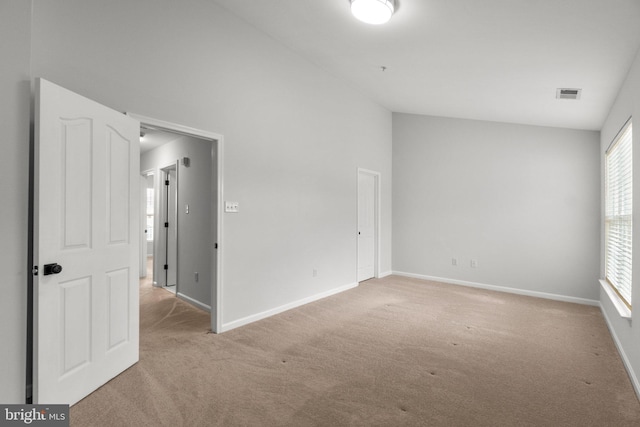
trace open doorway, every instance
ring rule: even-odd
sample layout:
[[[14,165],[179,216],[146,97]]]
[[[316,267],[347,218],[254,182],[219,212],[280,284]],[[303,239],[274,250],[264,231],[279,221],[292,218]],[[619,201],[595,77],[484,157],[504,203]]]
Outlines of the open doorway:
[[[211,289],[212,280],[210,266],[215,240],[210,227],[212,215],[212,193],[210,188],[213,158],[213,141],[148,127],[143,125],[141,144],[141,170],[154,175],[154,207],[153,228],[155,232],[153,242],[153,285],[169,291],[198,307],[210,311]]]
[[[219,305],[220,281],[221,237],[222,219],[219,213],[222,197],[221,192],[222,136],[153,119],[131,115],[141,121],[140,172],[147,180],[146,192],[148,201],[154,207],[146,209],[145,220],[147,247],[147,261],[152,266],[148,272],[153,278],[152,285],[173,291],[177,297],[211,313],[212,330],[217,333],[222,320]]]
[[[141,253],[141,266],[145,265],[144,272],[141,267],[141,279],[146,277],[153,286],[163,288],[175,294],[177,290],[177,255],[178,247],[177,242],[178,230],[177,211],[178,189],[177,164],[174,163],[164,167],[159,167],[152,161],[151,168],[144,170],[140,188],[145,203],[141,213],[144,232],[140,247]],[[154,155],[148,147],[141,156],[141,168],[150,166],[149,161],[145,161],[145,156]],[[152,150],[162,150],[162,145],[157,145]],[[145,145],[142,139],[149,138],[141,136],[141,146]]]
[[[154,184],[154,171],[145,171],[141,176],[140,184],[141,200],[141,211],[140,260],[140,278],[148,281],[153,284],[153,268],[154,252],[153,252],[155,236],[155,200],[156,198]]]

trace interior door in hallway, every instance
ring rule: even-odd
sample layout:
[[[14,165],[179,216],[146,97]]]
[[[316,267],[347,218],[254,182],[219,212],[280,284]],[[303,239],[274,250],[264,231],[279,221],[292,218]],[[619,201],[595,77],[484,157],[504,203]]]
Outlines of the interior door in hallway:
[[[357,260],[358,264],[357,275],[357,281],[360,282],[375,277],[376,261],[377,229],[377,187],[378,175],[367,171],[358,170],[358,221]]]
[[[139,265],[139,122],[118,112],[42,79],[36,82],[33,215],[34,276],[33,403],[75,403],[138,361],[139,326],[138,285]]]
[[[164,169],[166,195],[165,196],[165,234],[166,249],[165,258],[165,270],[166,274],[165,287],[174,287],[177,293],[178,249],[178,220],[177,216],[178,186],[177,166]]]

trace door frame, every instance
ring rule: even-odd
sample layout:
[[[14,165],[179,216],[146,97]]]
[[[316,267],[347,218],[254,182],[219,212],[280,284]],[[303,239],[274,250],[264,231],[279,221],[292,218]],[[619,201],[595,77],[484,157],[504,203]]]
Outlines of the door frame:
[[[358,216],[359,202],[359,194],[360,190],[359,179],[360,175],[368,175],[374,177],[374,278],[380,278],[380,256],[381,252],[380,247],[380,236],[381,230],[380,225],[381,223],[380,218],[381,214],[380,210],[381,206],[381,173],[379,172],[363,168],[357,168],[356,184],[357,188],[356,199],[356,230],[355,234],[356,238],[356,283],[358,278],[358,267],[359,259],[358,246],[359,214]]]
[[[212,246],[217,244],[217,248],[213,247],[211,269],[216,271],[211,271],[212,282],[211,297],[211,330],[215,333],[220,333],[222,325],[223,268],[224,241],[223,230],[223,188],[223,172],[224,136],[220,134],[165,121],[133,113],[127,112],[126,114],[139,121],[141,126],[151,127],[160,130],[194,137],[212,141],[212,161],[216,166],[217,174],[211,174],[211,201],[216,204],[211,211],[216,213],[217,220],[211,224],[211,236],[217,236],[216,242],[211,242]]]

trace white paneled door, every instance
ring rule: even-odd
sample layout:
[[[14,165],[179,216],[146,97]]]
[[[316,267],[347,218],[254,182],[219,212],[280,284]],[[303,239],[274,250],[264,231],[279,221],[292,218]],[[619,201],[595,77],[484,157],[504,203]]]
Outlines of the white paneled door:
[[[34,279],[34,403],[75,403],[138,361],[139,329],[138,281],[139,269],[139,122],[127,116],[42,79],[37,79],[36,86],[35,149],[34,166],[34,264],[37,268]]]
[[[377,174],[364,171],[358,171],[358,240],[357,247],[358,253],[357,260],[358,264],[357,281],[360,282],[375,277],[376,258],[377,226],[377,193],[376,189],[377,185]]]
[[[177,167],[173,167],[165,171],[165,187],[167,192],[166,197],[166,221],[168,225],[165,229],[166,233],[166,257],[165,261],[166,269],[166,279],[165,286],[169,287],[173,287],[176,292],[178,291],[177,279],[178,275],[177,271],[178,263],[178,233],[177,212],[178,186]]]

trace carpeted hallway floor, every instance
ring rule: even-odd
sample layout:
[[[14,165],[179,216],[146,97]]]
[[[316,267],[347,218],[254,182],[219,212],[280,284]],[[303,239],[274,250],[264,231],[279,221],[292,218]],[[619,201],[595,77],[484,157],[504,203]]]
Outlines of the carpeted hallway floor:
[[[392,276],[363,283],[360,287],[219,335],[209,333],[209,315],[185,303],[164,290],[151,288],[148,284],[141,287],[141,325],[140,362],[71,408],[71,426],[498,426],[640,426],[640,405],[598,308]]]

